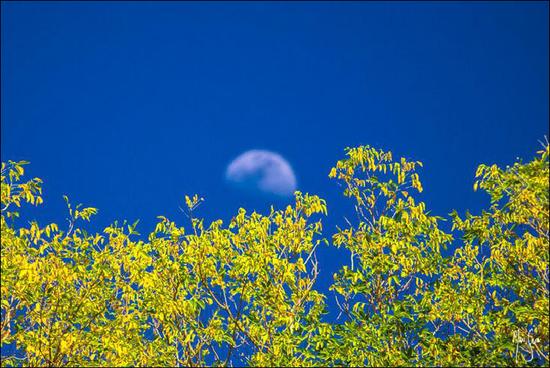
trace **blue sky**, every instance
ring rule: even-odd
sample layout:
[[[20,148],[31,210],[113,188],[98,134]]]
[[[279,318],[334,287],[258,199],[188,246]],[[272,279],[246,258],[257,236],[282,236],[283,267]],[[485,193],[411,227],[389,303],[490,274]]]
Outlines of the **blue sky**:
[[[425,163],[421,175],[425,191],[421,197],[436,215],[446,215],[453,209],[479,211],[487,202],[486,196],[472,191],[474,171],[479,163],[508,165],[518,157],[531,159],[548,130],[549,108],[548,2],[404,2],[202,3],[180,2],[1,2],[1,160],[30,160],[29,174],[45,179],[45,206],[27,213],[29,218],[62,224],[66,215],[62,194],[68,194],[72,200],[101,209],[91,229],[100,230],[116,219],[141,220],[139,231],[146,235],[161,214],[185,225],[187,219],[179,210],[184,194],[197,193],[206,198],[198,213],[208,219],[230,219],[239,207],[267,210],[268,201],[233,190],[224,179],[225,168],[232,159],[248,149],[267,149],[281,154],[293,167],[300,191],[316,194],[328,200],[329,216],[324,222],[327,237],[350,211],[335,182],[328,179],[328,171],[348,147],[366,143]],[[350,259],[344,250],[320,249],[321,272],[320,287],[326,290],[338,265]]]

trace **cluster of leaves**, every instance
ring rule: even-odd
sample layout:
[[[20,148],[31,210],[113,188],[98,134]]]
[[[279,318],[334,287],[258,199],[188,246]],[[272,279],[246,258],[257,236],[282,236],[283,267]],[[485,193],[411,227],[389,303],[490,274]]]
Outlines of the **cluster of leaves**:
[[[163,216],[146,242],[134,238],[136,225],[115,224],[92,236],[74,225],[78,219],[88,220],[97,210],[93,208],[69,207],[69,229],[63,233],[55,223],[42,228],[35,223],[17,230],[8,225],[7,219],[15,214],[9,210],[12,204],[18,205],[22,199],[37,204],[40,187],[17,182],[23,172],[23,163],[10,163],[5,168],[11,181],[2,180],[2,347],[13,342],[24,351],[23,359],[13,355],[2,361],[5,365],[94,366],[163,366],[228,365],[236,354],[246,354],[251,365],[307,365],[306,349],[299,349],[313,332],[312,328],[323,312],[323,296],[312,288],[319,269],[314,251],[320,240],[316,238],[322,223],[309,221],[312,215],[326,213],[326,203],[317,197],[297,193],[295,205],[265,216],[243,210],[225,228],[220,220],[206,225],[191,214],[201,200],[197,196],[185,198],[192,226],[190,234]]]
[[[455,239],[439,227],[443,218],[431,215],[413,193],[423,191],[417,170],[422,163],[393,158],[391,153],[365,146],[348,149],[346,158],[338,162],[328,175],[344,184],[344,195],[354,200],[356,220],[332,236],[332,244],[350,251],[350,263],[336,273],[331,288],[340,311],[337,321],[326,321],[326,297],[314,288],[319,271],[315,250],[323,240],[320,216],[327,214],[326,203],[318,197],[296,192],[294,204],[265,216],[240,210],[227,226],[220,219],[209,224],[193,215],[203,198],[186,196],[186,212],[192,224],[187,230],[161,215],[155,230],[144,240],[136,231],[137,224],[115,223],[99,234],[89,234],[76,223],[97,213],[95,208],[72,207],[66,197],[69,213],[66,232],[53,223],[41,228],[35,221],[27,227],[15,227],[16,208],[24,202],[37,205],[42,202],[39,178],[22,183],[25,161],[2,164],[1,201],[1,324],[2,366],[179,366],[248,364],[253,366],[476,365],[548,365],[549,148],[547,144],[533,161],[505,168],[479,166],[474,189],[483,189],[491,196],[491,207],[480,215],[452,216]],[[18,348],[4,357],[7,345]],[[452,245],[454,254],[443,256]]]
[[[453,243],[453,237],[440,229],[437,222],[444,219],[426,213],[424,203],[416,203],[410,191],[423,191],[415,170],[422,163],[403,160],[393,163],[391,154],[368,147],[360,147],[348,150],[348,158],[339,162],[329,175],[345,183],[344,195],[355,199],[358,224],[339,231],[333,238],[335,246],[345,246],[351,253],[351,267],[344,267],[336,276],[332,288],[337,294],[337,301],[347,320],[342,324],[333,326],[325,347],[318,352],[329,365],[370,365],[389,366],[412,365],[467,365],[471,366],[518,365],[548,365],[549,293],[548,267],[549,239],[549,148],[547,143],[533,161],[526,164],[519,162],[505,169],[481,165],[477,171],[474,190],[483,189],[491,196],[491,206],[478,217],[468,213],[464,221],[454,211],[452,229],[461,234],[461,240],[451,256],[444,257],[441,251]]]

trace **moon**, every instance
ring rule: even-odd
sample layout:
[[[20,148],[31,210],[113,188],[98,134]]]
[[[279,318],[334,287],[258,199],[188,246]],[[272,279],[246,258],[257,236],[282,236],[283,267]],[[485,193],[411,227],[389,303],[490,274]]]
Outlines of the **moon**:
[[[236,157],[228,166],[226,170],[226,178],[229,183],[239,188],[249,191],[283,197],[287,197],[292,196],[297,187],[297,183],[295,175],[291,166],[281,155],[267,150],[249,150]]]

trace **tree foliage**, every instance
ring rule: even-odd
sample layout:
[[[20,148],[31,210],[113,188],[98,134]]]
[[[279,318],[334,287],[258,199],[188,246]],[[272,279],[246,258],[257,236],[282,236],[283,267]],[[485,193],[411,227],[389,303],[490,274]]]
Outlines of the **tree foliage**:
[[[549,144],[529,163],[516,162],[512,167],[479,166],[474,187],[490,194],[491,206],[479,215],[451,213],[452,230],[446,232],[441,225],[444,218],[432,215],[415,194],[423,190],[417,170],[423,164],[403,158],[394,161],[391,153],[366,146],[346,149],[346,158],[338,162],[328,175],[343,184],[345,195],[356,205],[353,219],[325,240],[321,220],[328,213],[324,199],[296,191],[293,205],[263,215],[240,210],[227,225],[220,220],[207,223],[194,215],[203,198],[186,196],[186,212],[192,224],[186,229],[161,215],[154,231],[145,238],[136,232],[137,224],[115,223],[97,234],[88,234],[81,224],[98,212],[92,207],[72,206],[66,196],[69,218],[66,230],[56,224],[15,226],[21,204],[41,204],[41,179],[23,180],[25,162],[2,163],[1,200],[1,329],[3,366],[181,366],[216,365],[290,366],[515,365],[548,365],[549,227]],[[337,320],[327,320],[327,297],[314,286],[320,270],[315,249],[325,241],[349,253],[350,262],[335,274],[330,290],[340,310]]]

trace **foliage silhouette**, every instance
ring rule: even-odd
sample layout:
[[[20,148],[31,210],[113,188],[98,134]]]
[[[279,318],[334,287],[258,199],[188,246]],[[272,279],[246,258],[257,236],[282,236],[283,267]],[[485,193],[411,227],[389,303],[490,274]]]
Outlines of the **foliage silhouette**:
[[[137,238],[136,225],[114,223],[99,234],[88,234],[78,222],[88,221],[98,210],[68,204],[69,226],[65,231],[55,224],[14,227],[15,210],[24,203],[41,204],[41,179],[23,180],[25,162],[2,163],[1,205],[1,308],[2,366],[184,366],[207,365],[299,366],[506,365],[548,365],[549,147],[547,143],[532,161],[503,168],[480,165],[473,190],[481,189],[491,196],[491,206],[479,215],[452,213],[453,235],[438,227],[443,218],[431,215],[413,193],[423,191],[417,170],[421,163],[401,158],[395,161],[390,153],[367,146],[346,149],[346,158],[338,162],[328,175],[344,184],[344,196],[355,202],[356,221],[332,236],[332,244],[350,253],[350,263],[335,274],[332,289],[341,312],[338,321],[326,322],[326,296],[314,289],[319,270],[315,250],[323,242],[322,216],[327,214],[326,202],[317,196],[296,192],[294,205],[263,215],[241,209],[227,226],[220,220],[207,224],[193,213],[202,200],[199,196],[186,197],[187,212],[192,224],[188,230],[161,216],[155,230],[145,240]],[[24,354],[6,353],[6,346],[13,343]],[[453,243],[457,248],[450,257],[441,252]]]

